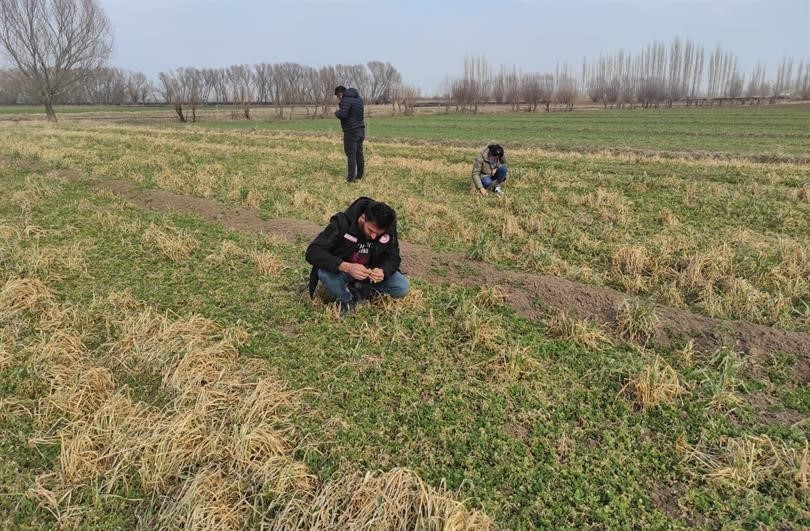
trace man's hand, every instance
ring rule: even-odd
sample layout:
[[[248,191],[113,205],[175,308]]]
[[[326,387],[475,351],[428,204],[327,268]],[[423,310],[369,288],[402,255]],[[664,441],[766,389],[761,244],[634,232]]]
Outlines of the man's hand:
[[[339,270],[346,273],[356,280],[365,280],[369,277],[372,272],[365,267],[361,264],[346,262],[342,262],[339,267]]]
[[[497,170],[498,169],[494,167],[492,168],[491,169],[491,175],[494,176],[496,174]]]
[[[482,196],[486,196],[487,194],[487,190],[484,188],[479,188],[478,190]]]
[[[371,270],[368,277],[372,283],[378,283],[383,281],[385,277],[384,271],[380,268],[376,268]]]

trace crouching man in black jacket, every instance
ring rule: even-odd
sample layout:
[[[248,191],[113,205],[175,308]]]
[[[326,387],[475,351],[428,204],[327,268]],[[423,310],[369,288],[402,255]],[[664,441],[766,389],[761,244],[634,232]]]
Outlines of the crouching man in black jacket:
[[[351,313],[357,301],[382,293],[398,298],[404,297],[409,292],[409,281],[399,270],[401,261],[396,226],[396,213],[389,205],[366,197],[360,197],[351,204],[346,211],[333,214],[329,224],[310,244],[306,252],[306,260],[314,266],[310,275],[309,292],[312,297],[319,280],[337,301],[341,314]]]

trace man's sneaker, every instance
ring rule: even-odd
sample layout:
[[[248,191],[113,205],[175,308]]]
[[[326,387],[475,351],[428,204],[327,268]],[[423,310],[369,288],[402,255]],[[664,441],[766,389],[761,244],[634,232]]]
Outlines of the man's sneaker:
[[[353,301],[347,302],[337,301],[336,305],[337,305],[338,312],[341,317],[350,316],[354,313],[355,308],[355,304]]]
[[[369,297],[369,294],[361,282],[358,281],[348,282],[347,287],[353,298],[353,302],[360,303],[367,301]]]
[[[503,191],[501,187],[500,186],[496,186],[494,189],[494,192],[498,195],[500,196],[503,195]]]
[[[357,178],[351,178],[347,177],[346,180],[347,183],[353,183],[357,181]]]

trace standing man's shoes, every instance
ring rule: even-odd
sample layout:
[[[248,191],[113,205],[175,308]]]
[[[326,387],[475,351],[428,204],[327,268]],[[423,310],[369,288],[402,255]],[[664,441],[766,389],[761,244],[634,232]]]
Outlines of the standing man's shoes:
[[[347,177],[346,180],[347,183],[352,183],[357,182],[358,179],[356,178],[351,178]]]

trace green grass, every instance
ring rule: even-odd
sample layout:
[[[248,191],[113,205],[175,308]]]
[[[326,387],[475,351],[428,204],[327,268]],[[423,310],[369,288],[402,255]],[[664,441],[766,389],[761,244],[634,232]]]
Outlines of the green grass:
[[[372,136],[367,143],[368,178],[355,187],[343,186],[345,163],[339,136],[269,131],[263,127],[337,127],[331,120],[247,124],[250,129],[210,129],[201,124],[184,126],[102,125],[87,122],[0,128],[0,154],[41,158],[50,166],[83,170],[99,177],[130,180],[149,186],[256,208],[265,216],[299,218],[321,223],[361,194],[389,202],[399,212],[402,238],[437,250],[454,252],[516,270],[551,274],[594,285],[608,286],[658,302],[715,317],[749,321],[796,330],[810,330],[810,221],[810,166],[805,162],[756,162],[744,159],[720,160],[710,157],[594,153],[588,154],[544,150],[533,145],[530,128],[523,142],[527,147],[510,149],[510,178],[505,199],[473,198],[469,192],[469,170],[480,143],[459,141],[464,129],[456,126],[443,141],[387,140]],[[656,127],[655,114],[618,112],[578,114],[416,117],[414,136],[443,136],[442,121],[491,119],[493,129],[506,131],[521,121],[573,117],[601,128],[605,119],[616,122],[610,129]],[[719,116],[747,143],[755,116],[772,116],[772,134],[777,135],[777,124],[808,117],[805,107],[782,109],[693,109],[691,129],[683,125],[679,142],[686,146],[702,126],[701,117]],[[638,271],[623,269],[620,253],[639,255],[646,261]],[[779,153],[777,144],[757,141],[760,154]],[[383,124],[411,123],[409,118],[385,118]],[[669,116],[686,120],[685,110],[672,109]],[[666,148],[650,136],[653,147]]]
[[[610,527],[633,528],[794,526],[806,519],[806,494],[795,490],[790,476],[777,476],[748,487],[705,479],[699,466],[685,462],[677,441],[719,447],[726,438],[765,434],[798,449],[807,442],[806,426],[759,422],[747,400],[731,412],[713,407],[716,389],[723,385],[745,399],[753,391],[768,393],[781,408],[807,400],[807,385],[785,382],[782,367],[792,366],[790,357],[778,356],[762,380],[750,376],[744,363],[725,363],[726,357],[698,357],[693,365],[668,352],[660,353],[679,373],[691,392],[682,399],[640,412],[621,391],[627,380],[652,360],[652,354],[619,344],[596,352],[548,337],[544,325],[516,317],[511,310],[478,292],[415,281],[425,304],[397,307],[385,314],[368,307],[342,322],[302,302],[303,281],[309,268],[301,260],[306,242],[275,243],[259,235],[231,232],[191,216],[152,214],[115,203],[86,184],[61,184],[31,173],[18,158],[0,168],[0,225],[37,224],[50,232],[38,240],[19,241],[21,249],[49,249],[80,241],[88,268],[86,274],[56,265],[45,271],[9,252],[0,253],[0,278],[51,273],[49,283],[61,300],[84,307],[113,290],[128,290],[151,307],[184,315],[199,313],[223,325],[244,325],[253,336],[240,355],[265,360],[292,388],[306,390],[306,410],[294,419],[302,437],[317,449],[301,457],[322,479],[346,469],[411,467],[433,486],[444,480],[472,504],[481,507],[503,528],[554,527]],[[56,527],[53,515],[16,494],[30,487],[36,475],[55,467],[55,448],[39,453],[24,443],[35,429],[25,415],[0,416],[0,463],[0,482],[16,495],[0,497],[0,511],[8,527]],[[128,516],[149,510],[145,504],[94,495],[92,488],[83,488],[74,497],[86,508],[74,521],[81,527],[134,528],[137,524]],[[126,227],[134,224],[187,229],[200,243],[187,260],[173,262]],[[260,277],[248,259],[210,260],[226,239],[245,249],[270,249],[290,266],[274,278]],[[37,397],[43,392],[28,372],[11,367],[0,372],[0,399]],[[25,218],[12,194],[40,184],[46,187]],[[22,358],[31,355],[23,346],[36,339],[34,329],[22,329],[17,344]],[[667,512],[657,499],[675,495],[686,513]],[[142,401],[155,402],[147,380],[134,396]],[[103,223],[96,213],[105,209],[117,215],[117,222]],[[103,339],[104,330],[89,328],[88,336]]]
[[[692,151],[756,155],[784,155],[807,156],[810,138],[807,126],[810,121],[810,106],[763,106],[756,107],[644,109],[571,112],[460,115],[454,113],[429,116],[401,117],[370,117],[366,119],[368,139],[401,138],[446,142],[453,141],[475,146],[497,141],[508,147],[542,146],[560,149],[608,149]],[[200,122],[204,127],[326,133],[334,134],[340,130],[336,119],[299,120],[290,121],[228,121]]]
[[[806,126],[810,119],[810,105],[775,105],[656,109],[633,109],[593,110],[570,112],[547,112],[464,115],[453,113],[405,117],[376,116],[366,117],[368,139],[415,139],[427,141],[455,142],[475,146],[497,141],[509,147],[539,146],[558,149],[593,150],[607,149],[630,150],[663,150],[677,152],[709,152],[763,157],[774,156],[806,156],[810,139]],[[229,106],[211,106],[201,108],[199,126],[221,129],[241,129],[339,134],[339,124],[336,119],[326,118],[277,121],[263,107],[257,107],[254,121],[222,119]],[[168,106],[69,105],[56,107],[57,114],[94,116],[106,113],[165,113],[167,120],[175,119],[174,110]],[[44,115],[43,106],[0,106],[0,115],[17,114]]]

